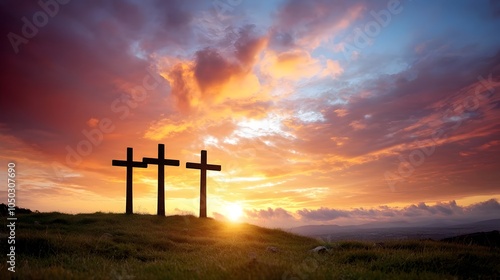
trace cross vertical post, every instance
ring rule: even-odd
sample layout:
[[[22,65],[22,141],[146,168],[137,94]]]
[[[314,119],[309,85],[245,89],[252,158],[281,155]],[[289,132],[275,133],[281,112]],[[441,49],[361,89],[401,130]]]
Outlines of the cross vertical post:
[[[119,166],[126,167],[126,214],[133,214],[133,192],[132,188],[133,180],[133,172],[132,168],[135,167],[144,168],[148,167],[146,163],[133,161],[133,148],[127,147],[127,160],[112,160],[112,166]]]
[[[208,170],[217,171],[221,171],[221,165],[217,165],[207,164],[207,151],[202,149],[201,154],[201,163],[196,163],[186,162],[186,168],[193,169],[200,169],[200,218],[207,218],[206,195],[206,171]]]
[[[164,166],[179,166],[180,164],[179,160],[165,159],[165,151],[164,144],[158,144],[158,158],[151,158],[143,157],[143,161],[148,164],[154,164],[158,166],[158,186],[157,215],[161,216],[165,216],[165,186],[164,188],[165,175]]]

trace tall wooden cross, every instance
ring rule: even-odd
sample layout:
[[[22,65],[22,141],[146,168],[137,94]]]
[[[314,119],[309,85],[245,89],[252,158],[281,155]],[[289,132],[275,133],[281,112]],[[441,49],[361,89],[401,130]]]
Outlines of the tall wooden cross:
[[[133,174],[132,169],[133,167],[146,168],[148,164],[141,162],[133,161],[133,148],[127,147],[127,160],[112,160],[112,166],[119,166],[126,167],[126,214],[133,214],[133,197],[132,190]]]
[[[209,170],[217,171],[221,171],[221,165],[217,165],[207,164],[207,151],[202,149],[201,154],[201,163],[196,163],[186,162],[186,168],[195,169],[200,169],[200,218],[207,218],[206,199],[206,171]]]
[[[150,158],[144,157],[143,160],[146,164],[151,164],[158,165],[158,201],[157,215],[165,216],[165,198],[164,177],[165,173],[164,166],[179,166],[180,164],[179,160],[165,159],[165,151],[164,144],[158,144],[158,158]]]

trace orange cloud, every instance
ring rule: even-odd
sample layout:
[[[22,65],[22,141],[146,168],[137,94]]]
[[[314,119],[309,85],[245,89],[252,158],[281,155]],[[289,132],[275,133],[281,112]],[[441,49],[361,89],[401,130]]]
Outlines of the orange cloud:
[[[327,59],[326,64],[327,64],[325,69],[322,72],[322,76],[329,77],[336,77],[343,73],[345,71],[344,70],[340,65],[338,61]]]
[[[277,54],[273,51],[267,50],[261,64],[261,71],[270,75],[275,78],[286,78],[296,80],[311,77],[319,73],[322,69],[319,60],[312,58],[309,53],[303,50],[293,50]]]
[[[241,70],[238,66],[230,62],[224,58],[215,49],[206,48],[206,49],[196,52],[195,64],[193,69],[195,78],[203,97],[210,97],[219,94],[220,88],[234,75],[240,72]]]
[[[179,133],[183,132],[191,128],[195,127],[196,123],[185,121],[179,121],[177,122],[170,119],[163,119],[153,124],[149,127],[145,133],[144,138],[157,141],[165,138],[172,137]]]
[[[86,123],[89,127],[93,127],[92,128],[97,126],[99,122],[99,120],[95,118],[90,118]]]
[[[348,113],[349,112],[345,109],[335,109],[334,111],[338,117],[343,117],[347,115]]]
[[[350,126],[355,130],[359,130],[364,129],[366,128],[366,124],[365,124],[361,121],[359,120],[355,120],[357,121],[353,121],[348,125]]]
[[[264,36],[258,36],[253,32],[254,26],[252,25],[247,25],[241,29],[239,34],[239,38],[235,41],[234,46],[236,50],[235,53],[235,57],[241,62],[243,66],[247,69],[253,66],[257,59],[258,54],[267,46],[268,42],[268,38]]]
[[[483,151],[488,150],[493,147],[498,146],[500,145],[500,140],[492,140],[494,141],[490,141],[487,143],[482,145],[477,149]]]
[[[170,69],[167,69],[165,74],[164,72],[162,76],[164,76],[170,84],[171,88],[171,92],[178,107],[182,111],[188,111],[191,107],[195,107],[199,102],[201,96],[200,91],[198,85],[195,81],[193,67],[193,62],[181,62],[178,63]]]
[[[228,100],[235,100],[246,99],[252,97],[254,102],[262,99],[266,99],[266,93],[261,91],[261,85],[257,76],[252,71],[246,71],[238,64],[231,62],[215,51],[216,50],[207,49],[198,52],[195,61],[181,61],[172,66],[164,65],[165,69],[162,70],[162,74],[170,84],[172,94],[179,110],[186,112],[195,108],[200,109],[222,103]],[[245,57],[241,59],[249,60],[251,58]]]

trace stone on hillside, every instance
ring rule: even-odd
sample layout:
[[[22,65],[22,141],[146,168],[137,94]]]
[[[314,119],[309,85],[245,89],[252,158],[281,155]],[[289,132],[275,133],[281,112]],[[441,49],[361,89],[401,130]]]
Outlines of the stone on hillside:
[[[103,233],[99,238],[99,240],[108,240],[112,239],[113,235],[109,233]]]
[[[271,253],[276,253],[280,250],[276,247],[272,246],[268,246],[266,249],[266,251],[273,252]]]
[[[328,251],[328,249],[324,246],[319,246],[315,247],[316,248],[310,250],[310,252],[317,253],[327,253]]]
[[[257,254],[256,253],[252,251],[252,252],[249,253],[248,256],[250,259],[250,261],[256,261],[257,257]]]

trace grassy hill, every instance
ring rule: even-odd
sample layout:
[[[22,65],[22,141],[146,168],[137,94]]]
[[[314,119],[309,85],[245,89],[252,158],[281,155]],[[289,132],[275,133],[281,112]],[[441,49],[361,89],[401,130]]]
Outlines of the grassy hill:
[[[375,244],[368,242],[347,241],[328,243],[276,230],[266,229],[251,225],[226,223],[208,219],[201,219],[191,216],[178,216],[160,217],[151,215],[95,214],[70,215],[57,213],[33,213],[18,216],[16,232],[16,273],[7,272],[6,257],[7,248],[6,233],[2,229],[0,279],[18,278],[23,279],[456,279],[495,279],[500,276],[500,250],[496,248],[445,243],[436,241],[393,241]],[[320,245],[327,246],[329,250],[323,253],[311,253],[311,249]],[[6,228],[7,223],[4,217],[2,227]]]

